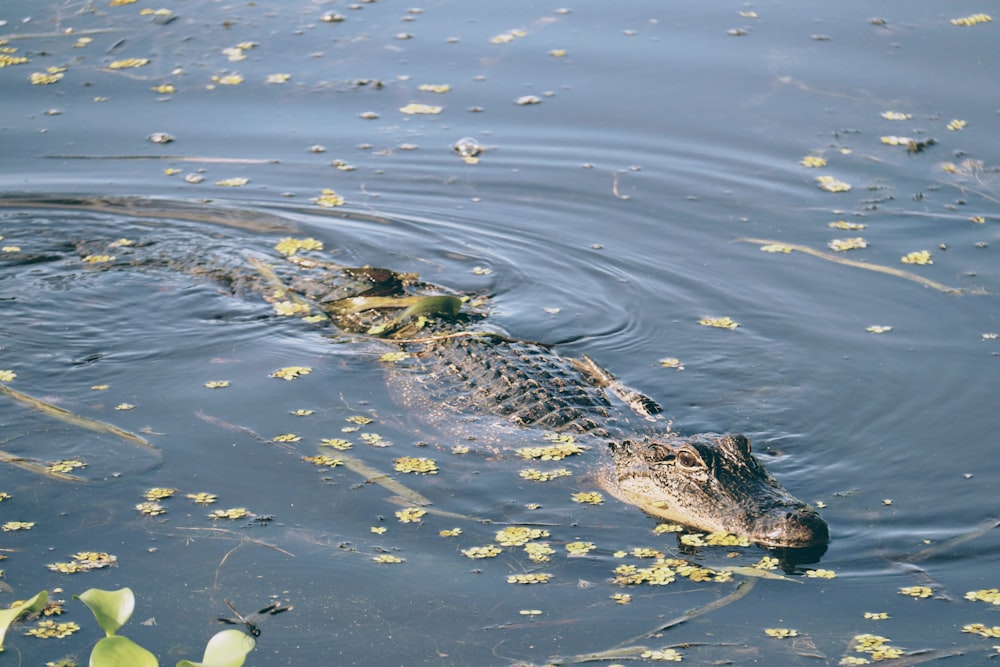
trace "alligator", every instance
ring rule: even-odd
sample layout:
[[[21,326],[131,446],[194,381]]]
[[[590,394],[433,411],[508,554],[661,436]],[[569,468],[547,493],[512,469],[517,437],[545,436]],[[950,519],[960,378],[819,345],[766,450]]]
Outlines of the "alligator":
[[[115,270],[138,266],[163,266],[208,278],[236,293],[255,292],[286,311],[331,326],[341,334],[392,348],[396,361],[387,364],[387,383],[395,400],[434,426],[487,416],[505,427],[543,429],[606,444],[612,462],[599,477],[608,493],[651,514],[703,531],[722,531],[746,537],[765,547],[812,547],[827,544],[830,530],[816,511],[786,491],[751,452],[750,441],[743,435],[704,434],[685,436],[674,431],[656,401],[626,386],[587,356],[577,358],[560,354],[550,345],[511,337],[488,318],[488,300],[420,281],[418,276],[386,269],[344,266],[304,247],[281,248],[282,259],[245,253],[233,258],[232,248],[187,243],[189,254],[177,253],[177,247],[155,250],[164,237],[161,229],[159,240],[139,241],[129,247],[115,246],[115,256],[92,263],[93,270]],[[108,252],[107,240],[76,243],[79,256],[92,259]],[[51,258],[6,253],[5,261],[31,263]]]
[[[654,399],[625,385],[586,355],[577,358],[557,353],[551,345],[514,338],[491,323],[476,300],[420,281],[416,276],[371,267],[351,268],[294,256],[289,259],[306,271],[320,270],[318,279],[298,276],[289,282],[292,290],[320,309],[340,331],[375,337],[395,347],[399,353],[387,367],[387,382],[395,401],[437,427],[489,415],[517,428],[533,428],[588,437],[605,443],[614,463],[600,476],[603,487],[615,497],[650,514],[705,531],[735,533],[766,547],[812,547],[828,543],[829,527],[814,509],[793,496],[762,466],[744,435],[703,434],[684,437],[674,431]]]

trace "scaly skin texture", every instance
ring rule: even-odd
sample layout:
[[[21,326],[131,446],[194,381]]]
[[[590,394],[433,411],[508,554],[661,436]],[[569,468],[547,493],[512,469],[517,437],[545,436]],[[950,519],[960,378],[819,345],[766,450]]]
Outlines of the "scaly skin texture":
[[[649,513],[706,531],[728,531],[769,547],[806,547],[827,543],[829,536],[827,525],[817,513],[786,491],[751,453],[749,441],[743,435],[701,435],[682,438],[662,420],[639,418],[626,408],[612,402],[575,361],[559,355],[541,344],[512,340],[501,335],[472,331],[462,336],[402,345],[413,357],[393,367],[389,381],[398,401],[430,421],[443,425],[470,414],[487,414],[503,418],[514,425],[590,435],[607,443],[614,463],[601,477],[610,494]]]
[[[609,493],[652,514],[707,531],[728,531],[772,547],[810,547],[828,542],[829,528],[816,512],[787,492],[751,453],[749,441],[741,435],[678,435],[666,422],[651,415],[660,409],[650,398],[620,385],[593,361],[562,356],[546,345],[509,338],[504,332],[487,330],[485,314],[462,304],[458,294],[419,281],[415,276],[382,269],[345,267],[320,258],[243,256],[229,248],[215,248],[210,244],[170,243],[159,236],[115,249],[116,260],[102,264],[98,270],[169,268],[212,280],[236,293],[260,294],[271,302],[294,296],[330,318],[326,321],[352,338],[380,340],[412,355],[390,368],[388,381],[396,400],[435,426],[466,417],[493,416],[514,428],[534,428],[573,433],[606,443],[612,463],[601,477]],[[68,243],[53,255],[8,255],[3,259],[14,264],[53,261],[75,244]],[[82,256],[108,252],[109,242],[79,241],[74,249]],[[622,400],[609,400],[608,392]]]

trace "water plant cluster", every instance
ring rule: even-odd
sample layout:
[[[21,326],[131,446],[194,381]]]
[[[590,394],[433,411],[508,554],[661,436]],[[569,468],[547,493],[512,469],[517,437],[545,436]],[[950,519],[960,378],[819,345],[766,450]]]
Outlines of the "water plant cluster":
[[[135,598],[132,590],[127,587],[113,591],[92,588],[75,597],[86,605],[105,634],[94,646],[91,652],[89,662],[90,667],[158,667],[159,663],[155,655],[126,636],[116,634],[130,619],[135,607]],[[185,659],[178,661],[175,667],[241,667],[244,663],[246,656],[256,645],[254,638],[245,632],[234,629],[227,629],[217,633],[209,639],[200,663]],[[43,590],[31,598],[6,609],[0,610],[0,651],[7,631],[12,623],[22,617],[36,617],[42,613],[48,603],[48,592]]]

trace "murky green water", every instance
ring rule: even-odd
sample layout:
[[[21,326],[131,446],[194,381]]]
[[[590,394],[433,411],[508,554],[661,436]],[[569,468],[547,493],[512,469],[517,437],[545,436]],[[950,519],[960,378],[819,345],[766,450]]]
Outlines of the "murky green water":
[[[0,451],[40,462],[80,459],[83,482],[58,481],[11,465],[0,467],[0,518],[35,523],[31,530],[3,532],[4,603],[57,588],[80,632],[59,641],[22,636],[30,623],[13,627],[4,646],[28,664],[87,654],[100,633],[74,595],[91,586],[135,589],[138,608],[125,632],[170,663],[198,656],[229,600],[246,613],[277,597],[296,609],[265,621],[251,664],[538,664],[617,648],[678,646],[688,663],[838,664],[858,633],[882,635],[918,662],[954,653],[948,664],[988,664],[996,640],[962,632],[966,624],[996,625],[994,606],[964,599],[965,592],[998,587],[997,493],[998,234],[996,21],[963,26],[950,21],[989,9],[969,3],[894,2],[877,7],[630,3],[616,7],[439,2],[413,8],[389,2],[227,5],[193,0],[168,5],[170,18],[139,14],[160,6],[26,3],[0,8],[5,55],[30,61],[0,68],[0,245],[1,368],[17,374],[8,387],[142,437],[155,448],[60,420],[0,396]],[[492,318],[515,336],[555,343],[565,355],[587,354],[664,404],[679,432],[745,432],[776,477],[804,501],[822,502],[833,540],[819,562],[799,565],[788,582],[734,574],[732,580],[621,587],[613,581],[616,566],[651,564],[628,552],[642,546],[713,568],[748,567],[769,554],[755,547],[686,548],[637,509],[610,499],[595,507],[573,503],[570,494],[598,490],[599,450],[559,462],[574,474],[545,484],[521,479],[524,463],[429,428],[390,401],[376,351],[320,327],[282,316],[255,294],[234,294],[210,279],[161,265],[168,259],[202,258],[207,266],[245,266],[247,256],[278,262],[273,245],[284,236],[317,238],[335,262],[417,272],[430,282],[491,298]],[[349,454],[388,474],[399,455],[435,458],[438,475],[393,475],[434,504],[420,523],[400,523],[391,491],[342,466],[326,470],[302,461],[330,437],[350,440]],[[537,564],[518,546],[490,559],[470,560],[461,550],[491,544],[506,524],[544,528],[555,554]],[[159,261],[132,267],[82,263],[76,243],[133,239]],[[67,576],[45,568],[84,549],[114,553],[118,566]],[[155,518],[134,509],[151,486],[180,489]],[[466,136],[486,147],[478,164],[465,164],[451,147]],[[207,513],[236,506],[273,520],[210,520]],[[137,210],[94,205],[94,197],[141,198],[155,203]],[[288,383],[268,375],[286,366],[309,366],[312,373]],[[552,573],[547,584],[507,584],[510,574]],[[699,326],[704,317],[730,317],[741,325],[731,330]],[[834,253],[827,244],[857,236],[867,248]],[[346,203],[330,210],[310,200],[334,189]],[[31,86],[29,75],[65,67],[55,83]],[[412,103],[443,107],[437,115],[408,115],[399,110]],[[766,241],[827,252],[760,252]],[[848,183],[848,192],[823,191],[818,175]],[[638,651],[606,656],[613,665],[642,662]],[[569,557],[566,543],[595,543],[585,557]],[[902,256],[928,250],[932,264],[904,264]],[[356,414],[375,418],[357,432],[342,432]],[[930,586],[930,599],[900,595],[906,586]],[[797,638],[772,639],[765,628],[795,628]],[[199,491],[219,496],[206,507],[184,497]],[[302,438],[284,447],[263,442],[289,432]],[[150,60],[137,68],[107,69],[129,57]],[[544,444],[543,433],[524,432],[518,444]],[[378,434],[390,447],[367,445],[361,434]],[[806,577],[816,567],[836,572],[835,579]],[[147,140],[156,131],[175,137],[165,145]],[[449,84],[444,94],[419,89],[423,84]],[[823,157],[825,167],[802,166],[806,156]],[[666,357],[679,358],[683,372],[662,366]],[[705,612],[674,626],[689,609]]]

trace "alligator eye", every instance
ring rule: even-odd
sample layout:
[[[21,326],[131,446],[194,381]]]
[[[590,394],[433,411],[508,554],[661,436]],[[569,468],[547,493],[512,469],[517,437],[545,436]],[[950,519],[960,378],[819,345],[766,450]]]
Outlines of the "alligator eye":
[[[679,465],[684,468],[693,469],[699,468],[704,466],[703,462],[698,454],[690,450],[682,449],[677,452],[676,458]]]

